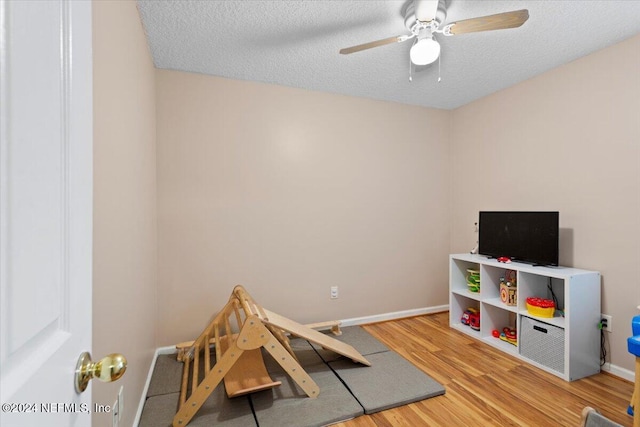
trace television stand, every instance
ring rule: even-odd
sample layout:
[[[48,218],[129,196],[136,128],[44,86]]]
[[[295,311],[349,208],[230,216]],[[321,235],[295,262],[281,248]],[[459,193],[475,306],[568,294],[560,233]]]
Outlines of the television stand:
[[[518,262],[502,263],[482,255],[468,254],[450,254],[450,327],[457,330],[568,381],[572,381],[600,372],[600,332],[598,328],[601,310],[601,278],[599,272],[559,266],[555,267],[535,266]],[[565,312],[563,317],[557,309],[553,318],[534,316],[527,311],[526,304],[527,297],[551,298],[548,288],[549,282],[557,298],[559,307]],[[516,277],[516,305],[507,305],[500,299],[500,277],[506,277],[506,270],[514,270]],[[476,331],[461,321],[465,311],[471,307],[480,313],[480,328]],[[467,284],[467,269],[478,270],[480,274],[480,292],[471,292]],[[502,331],[505,327],[517,329],[517,341],[513,343],[493,337],[493,330]]]

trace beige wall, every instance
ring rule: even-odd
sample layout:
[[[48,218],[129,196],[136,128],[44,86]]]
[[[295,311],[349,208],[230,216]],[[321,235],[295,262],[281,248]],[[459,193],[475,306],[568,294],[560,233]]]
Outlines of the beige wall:
[[[243,284],[259,303],[272,310],[302,322],[339,319],[447,304],[447,259],[450,237],[449,137],[451,112],[171,71],[157,71],[159,302],[159,346],[195,338],[227,300],[234,285]],[[339,286],[339,300],[329,300],[330,286]]]
[[[155,73],[135,4],[131,1],[98,1],[93,3],[94,90],[94,223],[93,355],[95,360],[113,352],[122,352],[130,363],[122,380],[108,384],[93,381],[93,402],[112,405],[120,386],[124,384],[125,406],[121,426],[132,425],[156,345],[157,309],[156,293],[157,289],[156,232]],[[93,427],[111,426],[111,416],[107,414],[93,414]]]
[[[638,313],[636,307],[640,302],[640,284],[638,277],[640,252],[640,35],[624,42],[586,57],[456,110],[453,114],[452,191],[453,203],[452,252],[467,251],[475,242],[473,225],[479,210],[559,210],[561,231],[560,264],[601,271],[602,275],[602,311],[613,316],[613,332],[609,335],[611,363],[633,370],[633,359],[626,351],[626,338],[630,333],[630,318]]]

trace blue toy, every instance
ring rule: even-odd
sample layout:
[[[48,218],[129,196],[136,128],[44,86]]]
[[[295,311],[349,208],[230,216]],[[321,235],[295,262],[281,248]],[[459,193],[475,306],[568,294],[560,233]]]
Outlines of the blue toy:
[[[634,416],[634,427],[640,425],[640,413],[634,415],[634,409],[640,405],[640,316],[635,316],[632,320],[632,330],[633,336],[628,338],[627,342],[628,344],[628,352],[636,356],[635,369],[635,380],[634,391],[632,396],[630,405],[628,406],[627,413],[630,415]]]

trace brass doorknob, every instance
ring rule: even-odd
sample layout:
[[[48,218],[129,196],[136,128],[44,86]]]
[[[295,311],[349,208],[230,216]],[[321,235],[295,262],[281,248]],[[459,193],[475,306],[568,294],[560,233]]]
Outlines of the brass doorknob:
[[[127,359],[122,355],[117,353],[109,354],[99,361],[95,363],[91,361],[91,356],[89,352],[85,352],[80,355],[76,366],[75,381],[75,388],[78,393],[82,393],[87,387],[90,380],[94,378],[104,382],[110,382],[118,380],[125,373],[127,365]]]

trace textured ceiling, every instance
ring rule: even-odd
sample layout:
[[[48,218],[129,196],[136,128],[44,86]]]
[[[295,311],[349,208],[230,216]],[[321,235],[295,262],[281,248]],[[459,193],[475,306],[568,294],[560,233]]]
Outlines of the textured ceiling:
[[[520,28],[459,35],[451,37],[436,36],[442,47],[439,82],[438,62],[413,71],[413,81],[409,81],[409,51],[412,41],[388,45],[348,55],[337,54],[341,48],[407,33],[402,12],[406,2],[391,0],[312,0],[178,1],[138,0],[139,9],[156,67],[280,85],[436,108],[453,109],[640,33],[640,0],[518,0],[500,1],[478,0],[446,0],[447,23],[470,18],[521,9],[529,9],[530,19]]]

